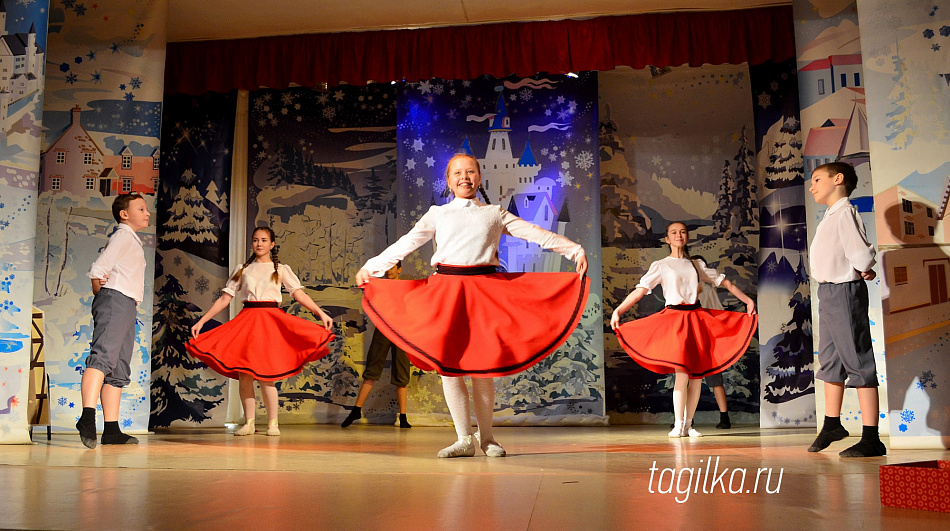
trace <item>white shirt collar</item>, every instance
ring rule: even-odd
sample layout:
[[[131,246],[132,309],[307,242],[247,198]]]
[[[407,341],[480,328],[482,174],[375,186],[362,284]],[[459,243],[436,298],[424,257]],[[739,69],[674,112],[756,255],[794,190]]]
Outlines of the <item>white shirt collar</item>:
[[[475,206],[481,206],[482,204],[477,198],[471,199],[456,197],[448,204],[455,208],[462,208],[474,205]]]
[[[827,209],[823,217],[828,216],[840,209],[845,207],[844,206],[850,203],[850,196],[845,196],[837,201],[831,206]]]
[[[120,230],[125,230],[131,233],[137,242],[141,245],[143,245],[142,241],[138,235],[128,224],[120,222],[117,229]]]

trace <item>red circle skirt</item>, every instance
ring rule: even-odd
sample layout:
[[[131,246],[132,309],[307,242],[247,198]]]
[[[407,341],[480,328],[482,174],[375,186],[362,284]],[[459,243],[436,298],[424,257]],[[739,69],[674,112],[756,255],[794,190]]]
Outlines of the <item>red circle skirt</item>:
[[[438,273],[424,280],[394,280],[374,278],[364,285],[363,308],[379,330],[405,351],[415,367],[449,376],[470,375],[492,377],[514,374],[526,370],[556,350],[571,335],[583,314],[589,289],[589,279],[573,273],[496,273],[472,275]]]
[[[276,381],[298,374],[305,364],[320,359],[329,353],[328,344],[334,339],[334,335],[318,324],[286,313],[277,306],[269,307],[246,307],[233,319],[186,342],[185,347],[190,354],[224,376],[237,379],[241,373],[252,375],[257,380]]]
[[[667,307],[659,312],[644,318],[628,321],[615,330],[622,347],[631,358],[646,369],[659,374],[668,374],[680,371],[688,373],[691,378],[701,378],[724,371],[737,361],[746,351],[756,329],[758,316],[737,312],[699,308],[684,310]]]

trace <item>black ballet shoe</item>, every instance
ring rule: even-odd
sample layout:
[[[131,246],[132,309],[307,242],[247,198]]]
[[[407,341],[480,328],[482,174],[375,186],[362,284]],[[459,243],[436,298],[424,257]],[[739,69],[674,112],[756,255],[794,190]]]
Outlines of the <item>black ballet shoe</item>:
[[[874,441],[867,441],[863,439],[854,445],[840,452],[839,456],[844,458],[859,457],[880,457],[886,455],[886,447],[880,440]]]
[[[400,414],[399,417],[399,427],[402,429],[407,429],[412,427],[408,421],[407,418],[406,414]]]
[[[109,434],[104,433],[101,438],[101,445],[106,445],[138,444],[139,440],[135,437],[121,432],[117,433]]]
[[[345,428],[351,425],[355,421],[361,418],[361,407],[354,407],[349,414],[345,420],[341,423],[341,427]]]
[[[728,412],[722,413],[721,411],[720,416],[720,422],[714,427],[717,429],[731,429],[731,422],[729,417]]]
[[[812,445],[808,448],[808,452],[818,452],[828,447],[831,443],[845,438],[849,436],[849,434],[845,428],[839,425],[830,430],[826,430],[823,428],[819,433]]]
[[[84,446],[91,449],[97,447],[96,429],[94,417],[92,420],[84,420],[81,418],[76,422],[76,427],[79,432],[80,439]]]

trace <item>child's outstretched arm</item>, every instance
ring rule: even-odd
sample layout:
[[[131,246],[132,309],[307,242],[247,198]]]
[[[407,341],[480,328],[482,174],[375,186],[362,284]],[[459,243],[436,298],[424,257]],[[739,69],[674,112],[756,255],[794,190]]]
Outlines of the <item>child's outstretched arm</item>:
[[[332,328],[333,322],[332,318],[321,309],[303,289],[297,289],[292,294],[293,298],[320,319],[323,323],[326,330],[330,330]]]
[[[213,304],[209,310],[205,313],[191,329],[192,337],[196,338],[199,334],[205,323],[228,306],[233,297],[227,293],[223,293]]]
[[[755,302],[741,291],[738,287],[728,280],[723,280],[720,285],[725,288],[735,296],[747,306],[747,314],[752,315],[756,313]]]
[[[646,294],[648,290],[642,287],[637,287],[634,291],[630,292],[626,298],[621,303],[613,312],[610,321],[611,328],[615,330],[620,326],[620,316],[635,304]]]

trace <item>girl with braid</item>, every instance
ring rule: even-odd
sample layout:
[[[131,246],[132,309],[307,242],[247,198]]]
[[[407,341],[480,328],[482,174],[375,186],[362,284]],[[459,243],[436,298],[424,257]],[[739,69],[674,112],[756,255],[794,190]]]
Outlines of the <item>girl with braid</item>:
[[[686,225],[680,221],[669,224],[664,240],[670,247],[671,255],[653,263],[634,289],[613,312],[610,323],[626,353],[645,369],[661,374],[675,373],[673,400],[675,423],[669,437],[702,437],[701,433],[692,428],[692,421],[698,402],[703,378],[726,370],[744,354],[756,329],[757,318],[754,302],[722,274],[710,268],[701,260],[690,257],[687,250],[689,235]],[[725,288],[746,305],[746,313],[703,308],[698,299],[703,282]],[[662,286],[666,307],[659,312],[642,319],[620,325],[620,316],[658,285]]]
[[[270,227],[257,227],[252,235],[252,253],[244,264],[234,272],[220,296],[191,329],[193,337],[185,346],[188,352],[222,375],[239,380],[239,390],[247,423],[233,433],[239,436],[255,434],[255,408],[254,379],[259,382],[268,418],[267,436],[278,436],[278,394],[274,382],[298,374],[305,364],[317,360],[329,353],[328,345],[335,337],[330,331],[333,321],[304,291],[298,278],[288,266],[279,262],[275,234]],[[321,325],[287,314],[278,308],[281,298],[281,284],[302,305],[322,321]],[[232,298],[239,294],[245,306],[235,318],[199,336],[205,323],[228,306]]]
[[[449,204],[432,206],[412,229],[379,255],[371,259],[356,273],[357,284],[364,289],[363,308],[379,329],[406,353],[414,365],[424,370],[435,370],[441,374],[445,399],[459,439],[438,453],[439,458],[473,457],[478,447],[487,457],[504,457],[507,451],[492,436],[492,422],[495,400],[494,377],[522,372],[550,354],[568,338],[580,320],[588,293],[587,256],[580,245],[530,223],[497,206],[480,202],[475,195],[482,186],[478,160],[469,154],[457,154],[449,160],[445,174],[447,186],[455,197]],[[498,273],[498,248],[502,234],[508,234],[556,252],[576,263],[575,273]],[[436,266],[436,274],[424,280],[389,280],[381,278],[388,269],[430,240],[436,243],[431,265]],[[473,409],[463,376],[471,376]],[[478,431],[472,431],[471,409],[475,415]]]

